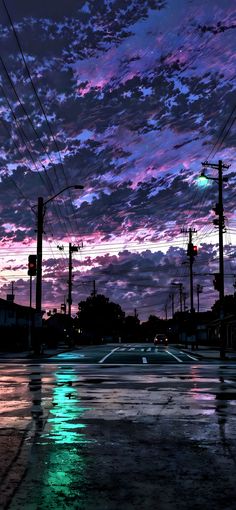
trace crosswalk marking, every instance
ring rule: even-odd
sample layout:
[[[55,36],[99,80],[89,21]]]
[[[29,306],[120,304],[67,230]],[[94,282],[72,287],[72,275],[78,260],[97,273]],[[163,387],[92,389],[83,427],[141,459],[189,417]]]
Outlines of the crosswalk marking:
[[[180,353],[185,355],[190,358],[194,360],[194,361],[198,361],[198,359],[182,351],[179,351]]]
[[[116,351],[120,349],[119,348],[118,346],[117,348],[115,348],[104,357],[100,360],[99,359],[99,363],[103,363],[106,359]]]
[[[178,361],[181,363],[184,362],[168,350],[166,350],[167,353],[172,356]]]

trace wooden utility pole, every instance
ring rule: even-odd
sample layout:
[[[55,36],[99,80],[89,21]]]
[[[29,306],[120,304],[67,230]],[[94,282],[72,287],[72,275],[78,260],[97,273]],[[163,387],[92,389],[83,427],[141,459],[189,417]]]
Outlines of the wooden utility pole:
[[[69,270],[68,289],[68,296],[67,300],[68,304],[68,316],[71,317],[72,296],[72,268],[73,270],[72,261],[72,253],[74,252],[78,252],[79,248],[79,246],[71,245],[73,244],[69,243]]]
[[[202,294],[203,288],[200,284],[199,284],[197,284],[197,308],[198,314],[200,309],[199,296],[201,292]]]
[[[218,177],[214,177],[206,175],[203,170],[201,176],[208,180],[212,180],[218,182],[218,202],[213,209],[218,218],[212,221],[214,225],[218,226],[219,238],[219,273],[215,281],[215,288],[219,291],[220,311],[219,317],[220,325],[219,331],[220,339],[220,358],[225,359],[226,341],[224,327],[224,264],[223,241],[223,235],[225,231],[224,215],[223,200],[223,182],[228,182],[228,177],[223,177],[223,169],[228,169],[230,165],[223,164],[222,160],[219,160],[217,164],[206,162],[201,163],[203,167],[209,167],[218,171]]]

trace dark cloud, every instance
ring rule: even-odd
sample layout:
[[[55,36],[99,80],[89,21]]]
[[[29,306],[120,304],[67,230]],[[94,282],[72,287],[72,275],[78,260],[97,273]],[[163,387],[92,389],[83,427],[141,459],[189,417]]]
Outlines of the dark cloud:
[[[218,200],[215,182],[205,192],[196,185],[202,162],[209,154],[212,159],[232,162],[228,184],[224,183],[224,201],[229,231],[234,237],[235,195],[234,191],[235,175],[233,166],[235,129],[232,113],[235,102],[235,42],[232,36],[235,27],[234,4],[230,0],[224,5],[218,0],[194,2],[183,0],[177,4],[174,0],[84,1],[41,2],[35,5],[25,0],[19,3],[8,0],[7,4],[18,34],[34,84],[50,125],[50,130],[31,84],[3,5],[0,11],[0,22],[2,34],[0,72],[0,142],[1,244],[14,262],[10,262],[3,251],[2,278],[11,270],[20,277],[25,266],[29,249],[35,250],[37,203],[39,195],[46,201],[68,185],[84,184],[83,192],[67,191],[48,204],[45,213],[44,236],[45,302],[62,301],[66,290],[66,247],[71,238],[83,239],[86,247],[81,270],[79,260],[75,259],[74,268],[79,290],[84,297],[93,278],[114,299],[129,308],[143,306],[142,317],[148,314],[148,306],[163,308],[173,278],[180,278],[184,255],[182,229],[196,228],[200,250],[196,265],[212,300],[215,296],[210,275],[204,274],[217,270],[217,246],[210,244],[211,239],[217,240],[217,233],[212,224],[213,216],[212,207]],[[64,255],[52,253],[59,242],[65,245]],[[19,280],[19,285],[27,301],[27,281]],[[235,252],[231,249],[225,253],[229,259]],[[50,251],[46,243],[46,239],[50,240]],[[84,280],[84,290],[79,286]]]

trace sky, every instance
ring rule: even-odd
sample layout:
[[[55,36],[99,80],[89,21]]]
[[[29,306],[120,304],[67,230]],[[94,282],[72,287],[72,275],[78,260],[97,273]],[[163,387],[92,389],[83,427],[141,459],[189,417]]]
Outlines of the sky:
[[[220,159],[226,166],[223,174],[229,178],[223,187],[226,232],[224,236],[225,276],[225,293],[234,293],[236,238],[235,175],[236,57],[236,12],[234,0],[100,0],[79,1],[69,0],[31,2],[27,0],[0,0],[0,140],[0,233],[0,297],[5,298],[13,289],[16,303],[29,305],[28,254],[36,254],[37,197],[42,196],[45,202],[66,187],[81,183],[83,190],[67,189],[45,206],[43,245],[43,309],[47,311],[60,306],[68,296],[68,275],[69,243],[78,247],[78,252],[73,253],[73,314],[77,312],[78,302],[91,295],[95,279],[96,290],[120,305],[127,315],[137,313],[142,322],[152,314],[170,318],[173,293],[176,311],[179,305],[178,283],[183,283],[186,308],[190,307],[187,247],[190,228],[193,232],[193,243],[199,247],[194,264],[194,306],[197,307],[196,285],[201,285],[200,311],[209,310],[219,295],[213,286],[213,273],[218,271],[218,232],[212,221],[217,217],[212,209],[217,201],[218,188],[217,181],[208,181],[208,187],[200,187],[198,178],[204,161],[217,164]],[[205,168],[209,176],[218,177],[217,169]],[[33,306],[35,294],[35,281],[33,281]]]

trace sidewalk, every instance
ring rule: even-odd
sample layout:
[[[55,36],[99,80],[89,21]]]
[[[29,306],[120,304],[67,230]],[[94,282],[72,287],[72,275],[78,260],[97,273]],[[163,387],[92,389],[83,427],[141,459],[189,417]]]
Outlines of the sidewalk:
[[[10,352],[0,352],[0,361],[6,359],[30,359],[41,358],[39,359],[47,358],[53,356],[55,356],[63,352],[69,352],[72,348],[65,345],[66,346],[62,346],[53,349],[45,348],[42,354],[34,354],[33,351]]]
[[[196,356],[200,359],[206,359],[212,360],[212,359],[216,360],[225,361],[220,359],[220,349],[216,347],[203,346],[199,346],[198,349],[191,350],[193,349],[189,348],[186,348],[180,345],[177,347],[181,348],[182,351],[192,355]],[[236,361],[236,351],[232,349],[228,348],[226,350],[226,355],[225,360],[227,361]]]

